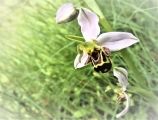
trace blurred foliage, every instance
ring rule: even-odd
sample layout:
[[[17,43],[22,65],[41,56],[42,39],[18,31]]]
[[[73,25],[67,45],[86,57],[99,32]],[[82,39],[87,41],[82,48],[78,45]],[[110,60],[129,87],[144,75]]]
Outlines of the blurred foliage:
[[[77,43],[70,41],[65,38],[65,35],[76,35],[81,36],[80,28],[77,24],[77,20],[63,25],[57,25],[55,21],[55,14],[58,7],[67,2],[64,0],[15,0],[0,0],[0,12],[1,10],[0,19],[0,83],[0,119],[64,119],[88,119],[92,120],[109,119],[115,119],[115,115],[124,109],[125,104],[119,105],[116,100],[116,94],[112,91],[105,93],[106,86],[111,85],[116,85],[117,80],[113,75],[112,69],[108,74],[100,74],[93,71],[92,64],[80,69],[74,70],[73,63],[77,53],[76,49]],[[115,31],[127,31],[132,33],[140,39],[140,43],[133,46],[129,49],[135,63],[140,72],[147,80],[147,84],[150,90],[153,91],[158,97],[158,73],[158,58],[157,54],[158,46],[157,42],[158,34],[157,30],[158,24],[158,4],[157,0],[110,0],[97,0],[98,5]],[[131,106],[128,113],[120,119],[131,120],[137,119],[150,120],[156,119],[157,114],[144,99],[137,95],[131,95]],[[129,80],[130,84],[139,87],[139,85],[123,59],[117,54],[112,53],[113,66],[123,66],[129,71]],[[79,4],[77,1],[73,0],[73,4]],[[101,32],[106,32],[102,27],[101,28]]]

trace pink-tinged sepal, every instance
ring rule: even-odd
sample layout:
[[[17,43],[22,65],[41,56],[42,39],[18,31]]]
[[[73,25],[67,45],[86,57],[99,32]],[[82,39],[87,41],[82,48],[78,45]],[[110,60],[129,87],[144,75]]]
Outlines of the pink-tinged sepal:
[[[75,59],[74,64],[75,69],[80,68],[81,68],[87,65],[88,55],[84,53],[80,58],[80,54],[77,55]]]
[[[126,32],[106,32],[108,33],[104,33],[100,35],[99,36],[97,39],[99,45],[107,47],[111,50],[109,51],[118,51],[122,49],[126,48],[140,41],[139,40],[139,39],[134,36],[133,34]]]
[[[83,37],[84,37],[86,41],[91,41],[92,39],[96,39],[100,32],[99,21],[99,19],[97,15],[88,9],[86,8],[81,8],[79,12],[78,18],[78,22],[81,27],[81,31],[83,35]]]

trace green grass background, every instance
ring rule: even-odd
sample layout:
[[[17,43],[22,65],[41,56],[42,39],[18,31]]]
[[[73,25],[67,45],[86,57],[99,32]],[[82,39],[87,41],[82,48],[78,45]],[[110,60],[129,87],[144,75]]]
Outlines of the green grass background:
[[[0,0],[0,81],[0,119],[4,120],[8,119],[12,120],[16,119],[23,120],[27,119],[34,120],[40,120],[49,119],[58,120],[62,119],[67,120],[114,120],[117,113],[118,113],[124,109],[125,104],[121,105],[117,103],[116,98],[117,95],[112,91],[105,93],[106,87],[110,85],[116,85],[117,79],[113,75],[113,70],[106,74],[99,74],[94,71],[92,65],[89,65],[80,69],[74,69],[73,63],[77,53],[76,47],[78,43],[69,40],[64,37],[66,35],[76,35],[81,36],[80,28],[76,20],[72,22],[62,25],[57,25],[55,21],[55,15],[58,7],[67,2],[66,0]],[[129,50],[136,66],[142,76],[146,77],[148,89],[158,96],[158,44],[158,0],[96,0],[100,8],[114,30],[115,31],[131,32],[140,39],[140,43],[130,47]],[[127,114],[123,117],[119,118],[121,120],[157,120],[158,114],[150,106],[150,104],[137,94],[131,94],[131,105]],[[113,66],[123,66],[128,70],[129,76],[129,83],[134,86],[139,87],[138,80],[133,76],[133,72],[129,69],[125,62],[118,54],[112,53],[111,58],[113,62]],[[73,0],[73,4],[78,4],[78,1]],[[106,32],[106,30],[101,27],[101,32]]]

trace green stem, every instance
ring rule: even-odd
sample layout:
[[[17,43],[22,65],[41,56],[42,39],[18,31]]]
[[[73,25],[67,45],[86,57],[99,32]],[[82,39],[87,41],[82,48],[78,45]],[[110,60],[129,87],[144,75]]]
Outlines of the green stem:
[[[135,62],[130,54],[129,50],[128,49],[124,49],[120,51],[121,54],[126,62],[128,66],[132,71],[138,83],[142,88],[147,89],[148,89],[146,85],[146,84],[145,77],[144,79],[142,75],[141,77],[141,75],[137,68],[135,64],[134,65]]]
[[[106,31],[110,32],[113,31],[112,27],[111,27],[106,18],[100,18],[100,20],[99,20],[102,25],[106,30]]]

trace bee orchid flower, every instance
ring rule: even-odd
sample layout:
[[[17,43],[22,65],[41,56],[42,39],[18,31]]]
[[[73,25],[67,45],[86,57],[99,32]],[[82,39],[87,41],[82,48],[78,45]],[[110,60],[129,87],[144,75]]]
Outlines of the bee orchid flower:
[[[85,40],[85,42],[81,44],[78,45],[78,54],[75,59],[74,63],[74,67],[76,68],[80,68],[85,66],[86,65],[90,62],[93,64],[95,71],[105,73],[109,71],[111,67],[111,64],[109,56],[110,56],[110,52],[117,51],[128,47],[140,41],[139,40],[139,39],[134,36],[133,34],[126,32],[109,32],[100,34],[99,19],[97,15],[88,9],[86,8],[81,8],[79,11],[78,20],[79,26],[80,24],[82,34]]]
[[[117,51],[118,51],[125,48],[130,46],[140,41],[133,34],[126,32],[109,32],[100,34],[99,19],[97,15],[90,10],[86,8],[80,8],[79,10],[74,7],[73,3],[67,3],[63,5],[57,10],[56,17],[56,23],[61,24],[69,22],[73,20],[77,17],[78,23],[80,25],[82,34],[85,40],[85,42],[81,44],[79,44],[77,48],[78,50],[78,54],[74,62],[74,66],[75,68],[79,68],[83,67],[89,63],[91,62],[94,67],[94,70],[98,72],[105,73],[109,71],[111,69],[112,65],[110,58],[110,52]]]
[[[130,104],[130,99],[128,95],[127,95],[125,91],[126,91],[126,88],[128,84],[129,84],[127,80],[128,80],[128,74],[126,70],[124,68],[120,67],[115,67],[113,72],[114,76],[115,76],[119,79],[118,80],[122,87],[121,91],[118,92],[118,102],[120,103],[124,103],[122,102],[126,101],[126,106],[124,110],[118,114],[117,113],[116,118],[118,118],[126,114],[129,108]]]

